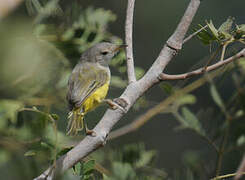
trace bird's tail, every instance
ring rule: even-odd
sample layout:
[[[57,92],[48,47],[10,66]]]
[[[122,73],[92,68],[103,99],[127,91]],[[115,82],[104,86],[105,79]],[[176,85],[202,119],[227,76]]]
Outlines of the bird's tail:
[[[67,133],[67,135],[76,135],[77,133],[83,129],[84,125],[83,123],[84,113],[82,113],[80,112],[80,108],[76,108],[78,109],[73,109],[73,110],[69,112],[68,117],[69,122],[68,120]]]

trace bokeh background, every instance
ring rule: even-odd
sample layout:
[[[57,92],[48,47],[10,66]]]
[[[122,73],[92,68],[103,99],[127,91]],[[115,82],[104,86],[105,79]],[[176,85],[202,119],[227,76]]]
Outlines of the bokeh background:
[[[0,172],[5,179],[29,179],[38,175],[51,161],[46,156],[47,150],[51,158],[55,156],[60,147],[54,152],[43,147],[36,152],[35,148],[41,140],[45,146],[53,146],[52,141],[57,142],[67,147],[81,138],[65,137],[67,109],[65,98],[67,79],[72,68],[78,60],[80,53],[95,43],[104,40],[123,44],[125,15],[127,2],[120,0],[77,0],[74,4],[70,1],[60,1],[58,8],[38,11],[34,3],[30,0],[23,2],[15,9],[0,20],[0,127],[1,132],[0,142],[1,150],[0,159],[1,163]],[[137,130],[133,132],[109,141],[104,149],[109,152],[116,151],[128,144],[143,143],[145,151],[152,150],[156,152],[154,160],[154,168],[163,170],[166,175],[157,178],[185,179],[190,169],[191,162],[194,170],[193,179],[207,179],[215,175],[217,154],[210,144],[206,140],[191,129],[175,130],[180,124],[172,114],[158,114]],[[141,0],[136,2],[134,20],[134,56],[139,78],[151,66],[166,41],[174,31],[190,0],[171,0],[157,1]],[[203,0],[190,29],[189,34],[200,24],[205,25],[207,20],[212,20],[217,28],[230,16],[235,17],[236,24],[245,24],[244,8],[245,4],[244,0],[237,0],[232,2],[227,0]],[[210,82],[191,93],[196,99],[195,104],[186,105],[192,112],[196,113],[203,111],[201,123],[211,137],[215,137],[217,144],[222,143],[222,130],[217,132],[214,130],[225,126],[224,116],[210,94]],[[182,50],[167,67],[166,72],[173,74],[186,72],[210,56],[210,47],[202,44],[197,38],[193,38],[184,45]],[[169,94],[164,91],[160,84],[149,90],[143,98],[115,127],[116,129],[131,122],[140,115],[164,100]],[[109,99],[117,97],[122,93],[126,83],[124,54],[122,51],[112,64],[113,81],[108,95]],[[232,77],[237,75],[242,88],[243,82],[243,73],[234,75],[234,67],[224,76],[220,77],[214,81],[224,102],[228,102],[233,95],[237,88]],[[234,147],[235,150],[225,156],[222,165],[220,174],[226,174],[235,172],[241,160],[243,148]],[[235,124],[227,146],[231,147],[244,133],[244,116],[239,119],[239,124]],[[102,106],[86,116],[90,126],[94,127],[103,114],[107,106]],[[178,89],[200,77],[188,80],[169,82],[169,86]],[[241,45],[234,44],[227,52],[226,57],[240,49]],[[57,117],[58,141],[56,138],[53,123]],[[48,1],[39,1],[42,6],[46,5]],[[211,49],[212,53],[217,46],[213,45]],[[200,169],[204,170],[203,174],[199,173]],[[79,14],[84,15],[79,20]],[[75,180],[75,177],[68,177]]]

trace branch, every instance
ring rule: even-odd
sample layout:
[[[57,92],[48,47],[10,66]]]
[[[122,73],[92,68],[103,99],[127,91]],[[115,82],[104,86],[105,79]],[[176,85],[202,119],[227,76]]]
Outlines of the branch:
[[[188,30],[191,23],[195,14],[196,14],[196,11],[200,4],[200,0],[191,0],[191,1],[188,7],[177,28],[170,38],[167,42],[168,46],[173,48],[177,50],[180,50],[182,47],[182,42],[184,38],[187,31]]]
[[[236,179],[237,175],[237,173],[231,173],[233,174],[228,174],[215,177],[210,180],[222,180],[235,176],[235,179],[236,180],[237,180],[239,179]],[[244,175],[245,173],[245,172],[241,172],[241,175]]]
[[[240,52],[235,55],[228,58],[226,60],[220,61],[214,64],[207,67],[200,68],[198,69],[187,73],[175,75],[171,75],[163,73],[160,75],[160,79],[163,80],[176,80],[185,79],[193,76],[198,75],[214,70],[218,68],[234,61],[242,57],[245,57],[245,48],[240,51]]]
[[[131,123],[120,128],[111,132],[108,138],[109,139],[113,139],[131,132],[135,131],[145,124],[145,123],[151,119],[156,115],[160,113],[165,111],[177,98],[182,96],[193,91],[198,88],[204,84],[208,81],[208,79],[204,77],[201,78],[193,82],[182,89],[180,90],[178,90],[173,94],[152,108],[148,110],[137,118]],[[219,72],[214,72],[209,75],[211,79],[221,73]]]
[[[125,41],[127,45],[126,50],[127,68],[128,78],[129,84],[135,82],[136,80],[134,65],[133,50],[133,22],[134,8],[135,0],[128,0],[127,15],[126,14],[125,31]]]
[[[245,156],[244,154],[243,159],[236,173],[236,175],[234,179],[237,180],[241,178],[245,173],[244,174],[245,168]]]
[[[151,67],[144,76],[144,77],[139,80],[129,84],[123,93],[120,98],[127,102],[127,106],[125,108],[126,112],[128,111],[138,98],[144,94],[147,90],[155,84],[159,82],[158,77],[163,71],[167,65],[177,53],[177,50],[179,50],[179,45],[181,46],[183,39],[200,4],[200,0],[191,0],[186,11],[173,35],[170,38],[161,51],[160,54]],[[114,110],[108,109],[100,121],[93,130],[96,134],[96,137],[87,136],[76,146],[64,155],[59,158],[56,162],[56,167],[51,167],[44,172],[39,177],[35,178],[36,180],[49,179],[53,179],[57,175],[65,171],[73,166],[82,159],[97,149],[105,145],[107,137],[112,128],[121,118],[125,113],[120,109]],[[129,0],[129,5],[130,3],[135,1]],[[175,48],[175,44],[177,45]]]
[[[18,5],[23,1],[21,0],[6,0],[8,1],[4,0],[0,0],[0,19],[6,16],[17,7],[18,7]]]

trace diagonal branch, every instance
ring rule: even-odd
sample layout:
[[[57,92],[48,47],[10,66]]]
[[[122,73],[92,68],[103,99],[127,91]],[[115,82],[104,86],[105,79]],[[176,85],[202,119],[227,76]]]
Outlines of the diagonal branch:
[[[135,82],[136,80],[134,65],[133,50],[133,22],[134,8],[135,0],[128,0],[127,15],[126,14],[125,31],[125,41],[127,46],[126,49],[127,68],[128,80],[129,84]]]
[[[244,155],[240,165],[236,173],[236,175],[234,179],[237,180],[241,178],[244,174],[245,170],[245,155]]]
[[[159,76],[163,71],[167,65],[177,53],[179,49],[178,43],[181,48],[182,41],[191,23],[193,18],[196,13],[200,3],[200,0],[191,0],[186,11],[179,24],[176,30],[169,40],[164,46],[160,53],[160,54],[151,67],[144,76],[144,77],[139,80],[129,84],[123,93],[120,98],[124,100],[127,104],[125,108],[126,112],[125,112],[120,109],[114,110],[108,109],[100,121],[93,130],[96,134],[96,137],[87,136],[76,146],[64,155],[59,158],[56,162],[56,167],[51,167],[35,179],[38,180],[49,179],[53,179],[57,175],[65,171],[73,166],[82,159],[97,149],[105,145],[107,137],[112,128],[121,118],[132,106],[138,98],[144,94],[147,90],[155,84],[159,82]],[[134,2],[133,0],[129,0],[130,3]],[[177,45],[175,48],[175,43]]]
[[[176,80],[185,79],[193,76],[202,74],[216,69],[229,63],[233,62],[233,61],[238,59],[242,57],[245,57],[245,48],[243,49],[235,55],[230,57],[231,58],[225,59],[227,60],[220,61],[214,64],[207,67],[200,68],[196,70],[189,72],[181,74],[175,75],[171,75],[163,73],[160,76],[161,79],[164,80]]]
[[[192,21],[194,16],[195,16],[197,8],[198,8],[200,4],[200,0],[191,0],[191,1],[185,13],[177,27],[177,28],[174,33],[169,39],[167,42],[167,44],[168,46],[177,50],[180,50],[182,47],[182,42],[187,32]],[[194,14],[192,13],[195,12]]]

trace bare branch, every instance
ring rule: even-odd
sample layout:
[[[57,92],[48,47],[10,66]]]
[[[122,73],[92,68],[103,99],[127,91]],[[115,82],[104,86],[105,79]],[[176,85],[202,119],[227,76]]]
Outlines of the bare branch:
[[[136,80],[134,65],[133,48],[133,22],[134,8],[135,0],[128,0],[128,4],[126,17],[125,28],[125,41],[127,45],[126,50],[127,67],[127,71],[129,84],[135,82]]]
[[[173,35],[170,38],[168,42],[161,51],[159,57],[155,61],[151,67],[144,76],[143,78],[128,85],[123,93],[120,98],[127,102],[126,112],[128,111],[139,97],[143,94],[152,86],[159,81],[159,76],[173,57],[177,54],[177,50],[179,50],[179,46],[175,47],[174,44],[181,44],[192,20],[200,4],[200,0],[191,0],[185,13],[181,21]],[[75,165],[78,162],[89,154],[105,144],[106,138],[114,125],[121,119],[125,112],[119,109],[115,110],[108,109],[100,121],[93,130],[96,134],[96,137],[87,136],[76,146],[56,161],[56,167],[50,168],[38,177],[37,176],[36,180],[47,179],[51,179],[58,174],[61,173]],[[133,0],[129,1],[129,2],[133,3]]]
[[[236,173],[236,175],[234,179],[237,180],[241,178],[242,176],[243,174],[244,176],[245,168],[245,156],[244,154],[243,159]]]
[[[7,15],[17,7],[18,7],[18,5],[24,0],[0,0],[0,18],[2,18],[6,16]]]
[[[227,60],[220,61],[214,64],[207,67],[200,68],[198,69],[187,73],[175,75],[171,75],[163,73],[160,76],[161,79],[164,80],[175,80],[184,79],[197,75],[203,74],[203,73],[211,71],[216,69],[229,63],[233,62],[233,61],[238,59],[242,57],[245,57],[245,48],[240,51],[240,52],[235,55],[231,57],[226,59]]]

